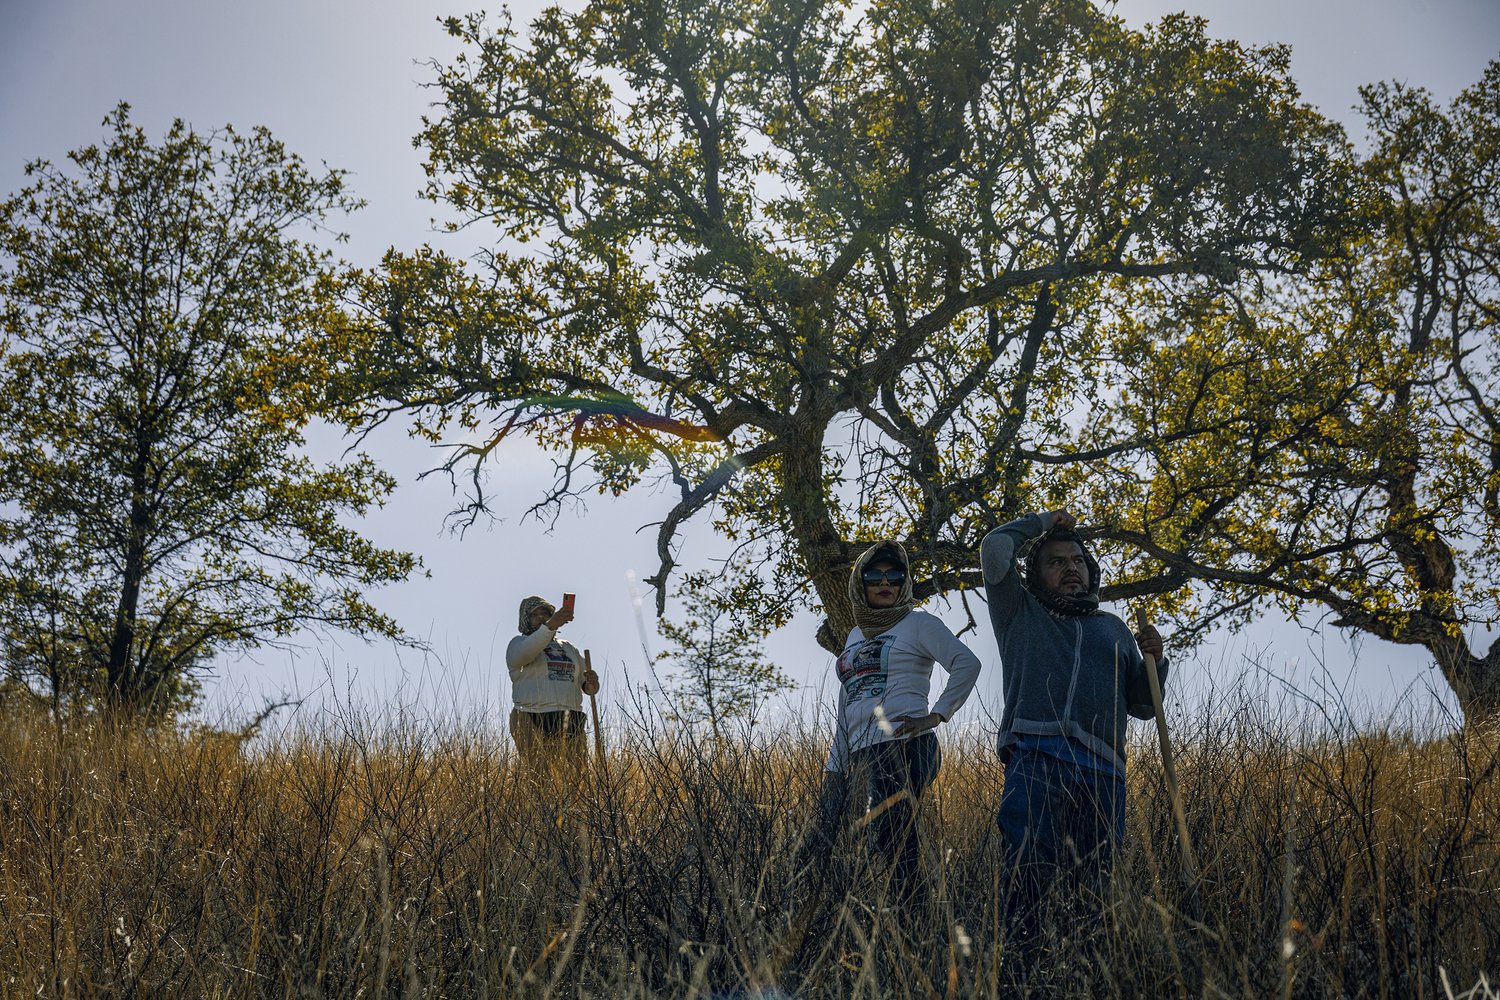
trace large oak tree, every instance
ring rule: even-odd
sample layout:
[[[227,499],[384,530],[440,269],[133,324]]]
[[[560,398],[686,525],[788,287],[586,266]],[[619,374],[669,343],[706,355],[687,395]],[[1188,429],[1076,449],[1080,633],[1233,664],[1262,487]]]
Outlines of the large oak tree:
[[[419,138],[430,152],[431,196],[456,212],[462,226],[495,226],[496,244],[476,268],[430,250],[390,256],[381,269],[351,279],[360,314],[309,349],[352,358],[337,387],[354,424],[414,412],[422,432],[455,445],[451,466],[482,476],[514,435],[529,434],[564,458],[546,503],[665,476],[677,501],[659,528],[658,602],[664,599],[680,526],[697,515],[766,554],[785,594],[812,589],[839,634],[852,623],[843,586],[859,538],[900,536],[922,566],[921,596],[976,584],[975,546],[989,526],[1036,503],[1076,455],[1077,416],[1123,378],[1121,358],[1094,338],[1101,295],[1117,287],[1184,275],[1212,285],[1248,272],[1291,272],[1325,251],[1346,211],[1341,134],[1298,100],[1282,51],[1209,40],[1200,22],[1178,16],[1140,33],[1082,0],[891,0],[853,7],[825,1],[596,0],[575,13],[549,9],[526,32],[476,16],[448,22],[466,51],[438,72],[436,110]],[[1113,596],[1178,588],[1186,577],[1168,568],[1112,590]]]

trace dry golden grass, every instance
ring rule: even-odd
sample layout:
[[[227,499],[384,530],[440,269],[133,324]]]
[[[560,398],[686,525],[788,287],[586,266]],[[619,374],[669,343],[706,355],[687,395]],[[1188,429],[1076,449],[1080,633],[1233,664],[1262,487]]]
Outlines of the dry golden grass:
[[[898,920],[882,909],[881,879],[850,834],[837,856],[821,859],[834,891],[826,896],[793,876],[793,859],[808,822],[824,749],[812,736],[788,730],[712,742],[686,733],[616,728],[606,766],[559,784],[520,774],[501,735],[478,725],[383,724],[351,716],[255,748],[203,734],[70,728],[12,715],[0,735],[0,995],[70,997],[705,997],[1493,997],[1483,979],[1500,961],[1500,800],[1494,732],[1424,740],[1390,731],[1331,738],[1272,721],[1245,703],[1209,713],[1196,729],[1176,733],[1188,819],[1202,867],[1199,910],[1177,875],[1177,846],[1153,745],[1133,747],[1129,837],[1120,854],[1112,903],[1100,930],[1084,942],[1054,941],[1049,964],[1027,983],[1011,983],[1000,928],[998,846],[993,822],[1002,774],[984,739],[949,741],[942,775],[923,807],[925,858],[933,890],[917,914]]]

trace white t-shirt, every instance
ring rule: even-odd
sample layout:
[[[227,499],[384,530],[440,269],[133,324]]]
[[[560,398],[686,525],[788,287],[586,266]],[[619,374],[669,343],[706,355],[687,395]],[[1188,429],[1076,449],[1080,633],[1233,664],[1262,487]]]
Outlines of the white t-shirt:
[[[834,742],[825,768],[830,771],[844,772],[851,752],[893,739],[894,720],[903,716],[924,716],[933,710],[949,720],[973,690],[981,668],[980,660],[935,615],[914,609],[887,631],[867,640],[859,627],[852,630],[835,666],[840,685]],[[950,677],[938,701],[929,710],[928,699],[933,662],[942,663]]]
[[[584,664],[581,654],[571,643],[556,638],[554,631],[543,624],[529,634],[513,636],[507,647],[506,659],[513,688],[513,703],[522,712],[537,713],[564,710],[581,710]]]

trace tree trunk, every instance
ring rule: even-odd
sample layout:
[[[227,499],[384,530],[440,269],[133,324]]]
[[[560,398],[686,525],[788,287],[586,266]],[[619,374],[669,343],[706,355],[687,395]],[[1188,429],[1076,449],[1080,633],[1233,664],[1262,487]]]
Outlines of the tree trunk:
[[[133,486],[128,532],[120,592],[106,667],[107,695],[110,709],[130,714],[138,710],[139,682],[132,667],[140,592],[145,573],[146,540],[150,515],[145,499],[146,458],[144,447],[132,467]]]
[[[853,547],[841,537],[835,525],[823,487],[822,434],[797,435],[781,457],[781,489],[794,543],[827,616],[827,629],[820,629],[816,641],[834,654],[842,649],[844,638],[855,625],[847,591],[848,574],[854,558]]]
[[[1459,637],[1443,644],[1429,644],[1441,672],[1457,696],[1466,726],[1500,719],[1500,639],[1493,643],[1485,656],[1475,656],[1466,641]]]
[[[141,580],[141,571],[143,560],[132,543],[132,550],[128,555],[118,604],[106,671],[107,693],[112,708],[129,711],[133,709],[134,689],[131,667]]]

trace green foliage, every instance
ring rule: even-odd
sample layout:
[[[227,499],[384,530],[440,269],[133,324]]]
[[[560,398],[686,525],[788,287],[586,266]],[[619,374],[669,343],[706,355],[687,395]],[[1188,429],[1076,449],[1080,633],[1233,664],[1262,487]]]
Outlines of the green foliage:
[[[120,105],[106,120],[108,141],[71,153],[69,168],[38,160],[26,168],[32,184],[0,204],[0,610],[6,673],[61,699],[101,700],[133,710],[175,711],[196,692],[193,676],[217,650],[253,647],[310,624],[397,636],[396,624],[368,603],[362,588],[406,577],[417,564],[411,555],[375,547],[347,524],[389,493],[394,483],[365,457],[319,467],[303,453],[305,429],[313,418],[306,386],[320,376],[289,348],[310,330],[327,325],[330,254],[293,236],[353,207],[338,170],[315,175],[263,130],[199,134],[179,120],[153,145]]]
[[[1326,608],[1337,624],[1429,649],[1469,715],[1500,711],[1500,642],[1477,651],[1473,631],[1500,624],[1500,392],[1497,338],[1500,70],[1493,68],[1444,112],[1423,91],[1377,85],[1364,94],[1374,148],[1356,158],[1339,130],[1298,100],[1285,51],[1208,39],[1201,21],[1177,15],[1139,33],[1086,2],[837,3],[601,0],[576,13],[547,10],[526,34],[476,16],[448,22],[468,51],[438,74],[443,101],[420,137],[431,153],[429,194],[502,238],[479,276],[426,249],[351,279],[348,294],[363,306],[357,363],[338,380],[346,419],[355,424],[406,408],[436,437],[455,417],[479,444],[458,445],[451,460],[480,466],[512,432],[566,452],[562,474],[538,510],[594,488],[615,493],[656,476],[674,483],[679,500],[658,531],[660,612],[681,524],[705,513],[721,533],[767,551],[766,576],[813,591],[839,634],[851,624],[842,582],[860,537],[898,536],[929,571],[918,596],[978,586],[975,551],[984,531],[1023,510],[1069,506],[1123,565],[1105,598],[1147,597],[1185,639],[1215,623]],[[600,411],[597,402],[622,399],[635,409]]]
[[[664,620],[657,626],[671,647],[657,658],[675,666],[668,689],[675,719],[687,722],[707,722],[716,735],[728,723],[738,721],[754,723],[764,702],[776,694],[797,687],[785,671],[765,658],[761,644],[772,629],[786,625],[792,611],[783,598],[771,591],[762,577],[727,568],[722,573],[702,572],[686,574],[677,595],[684,608],[681,621]]]
[[[466,51],[438,73],[439,104],[419,138],[429,151],[429,197],[447,203],[467,225],[494,224],[498,244],[475,271],[428,249],[390,256],[377,271],[349,276],[345,294],[359,309],[335,339],[344,358],[334,399],[354,426],[409,410],[429,436],[456,441],[449,467],[482,468],[509,435],[526,434],[563,454],[562,473],[537,510],[595,490],[614,493],[656,479],[671,483],[677,503],[659,527],[658,611],[663,608],[680,526],[705,515],[719,532],[768,553],[764,573],[795,598],[814,594],[841,633],[853,624],[843,588],[860,537],[896,536],[929,571],[918,596],[979,585],[975,549],[988,527],[1045,499],[1073,464],[1078,419],[1129,372],[1092,321],[1114,288],[1174,276],[1207,288],[1249,272],[1295,270],[1336,244],[1347,213],[1347,155],[1340,132],[1297,100],[1285,52],[1208,39],[1202,22],[1179,16],[1139,33],[1084,0],[982,0],[951,4],[885,0],[856,7],[826,1],[597,0],[575,13],[550,8],[526,32],[476,15],[447,22]],[[1165,572],[1133,582],[1134,594],[1177,588],[1183,576]],[[625,399],[637,408],[601,410],[599,403]]]
[[[1077,436],[1077,449],[1098,448],[1107,457],[1073,472],[1063,490],[1077,494],[1102,481],[1112,485],[1107,497],[1095,490],[1089,518],[1151,562],[1211,583],[1194,612],[1202,620],[1247,620],[1274,605],[1286,613],[1311,608],[1333,612],[1333,623],[1429,650],[1469,716],[1500,712],[1500,642],[1481,649],[1478,636],[1500,620],[1500,318],[1500,62],[1444,111],[1423,91],[1382,84],[1363,91],[1372,149],[1359,165],[1355,191],[1363,230],[1343,253],[1292,279],[1242,282],[1214,291],[1165,282],[1150,289],[1115,288],[1110,296],[1119,305],[1099,316],[1100,335],[1127,359],[1134,376],[1098,405],[1098,419]]]

